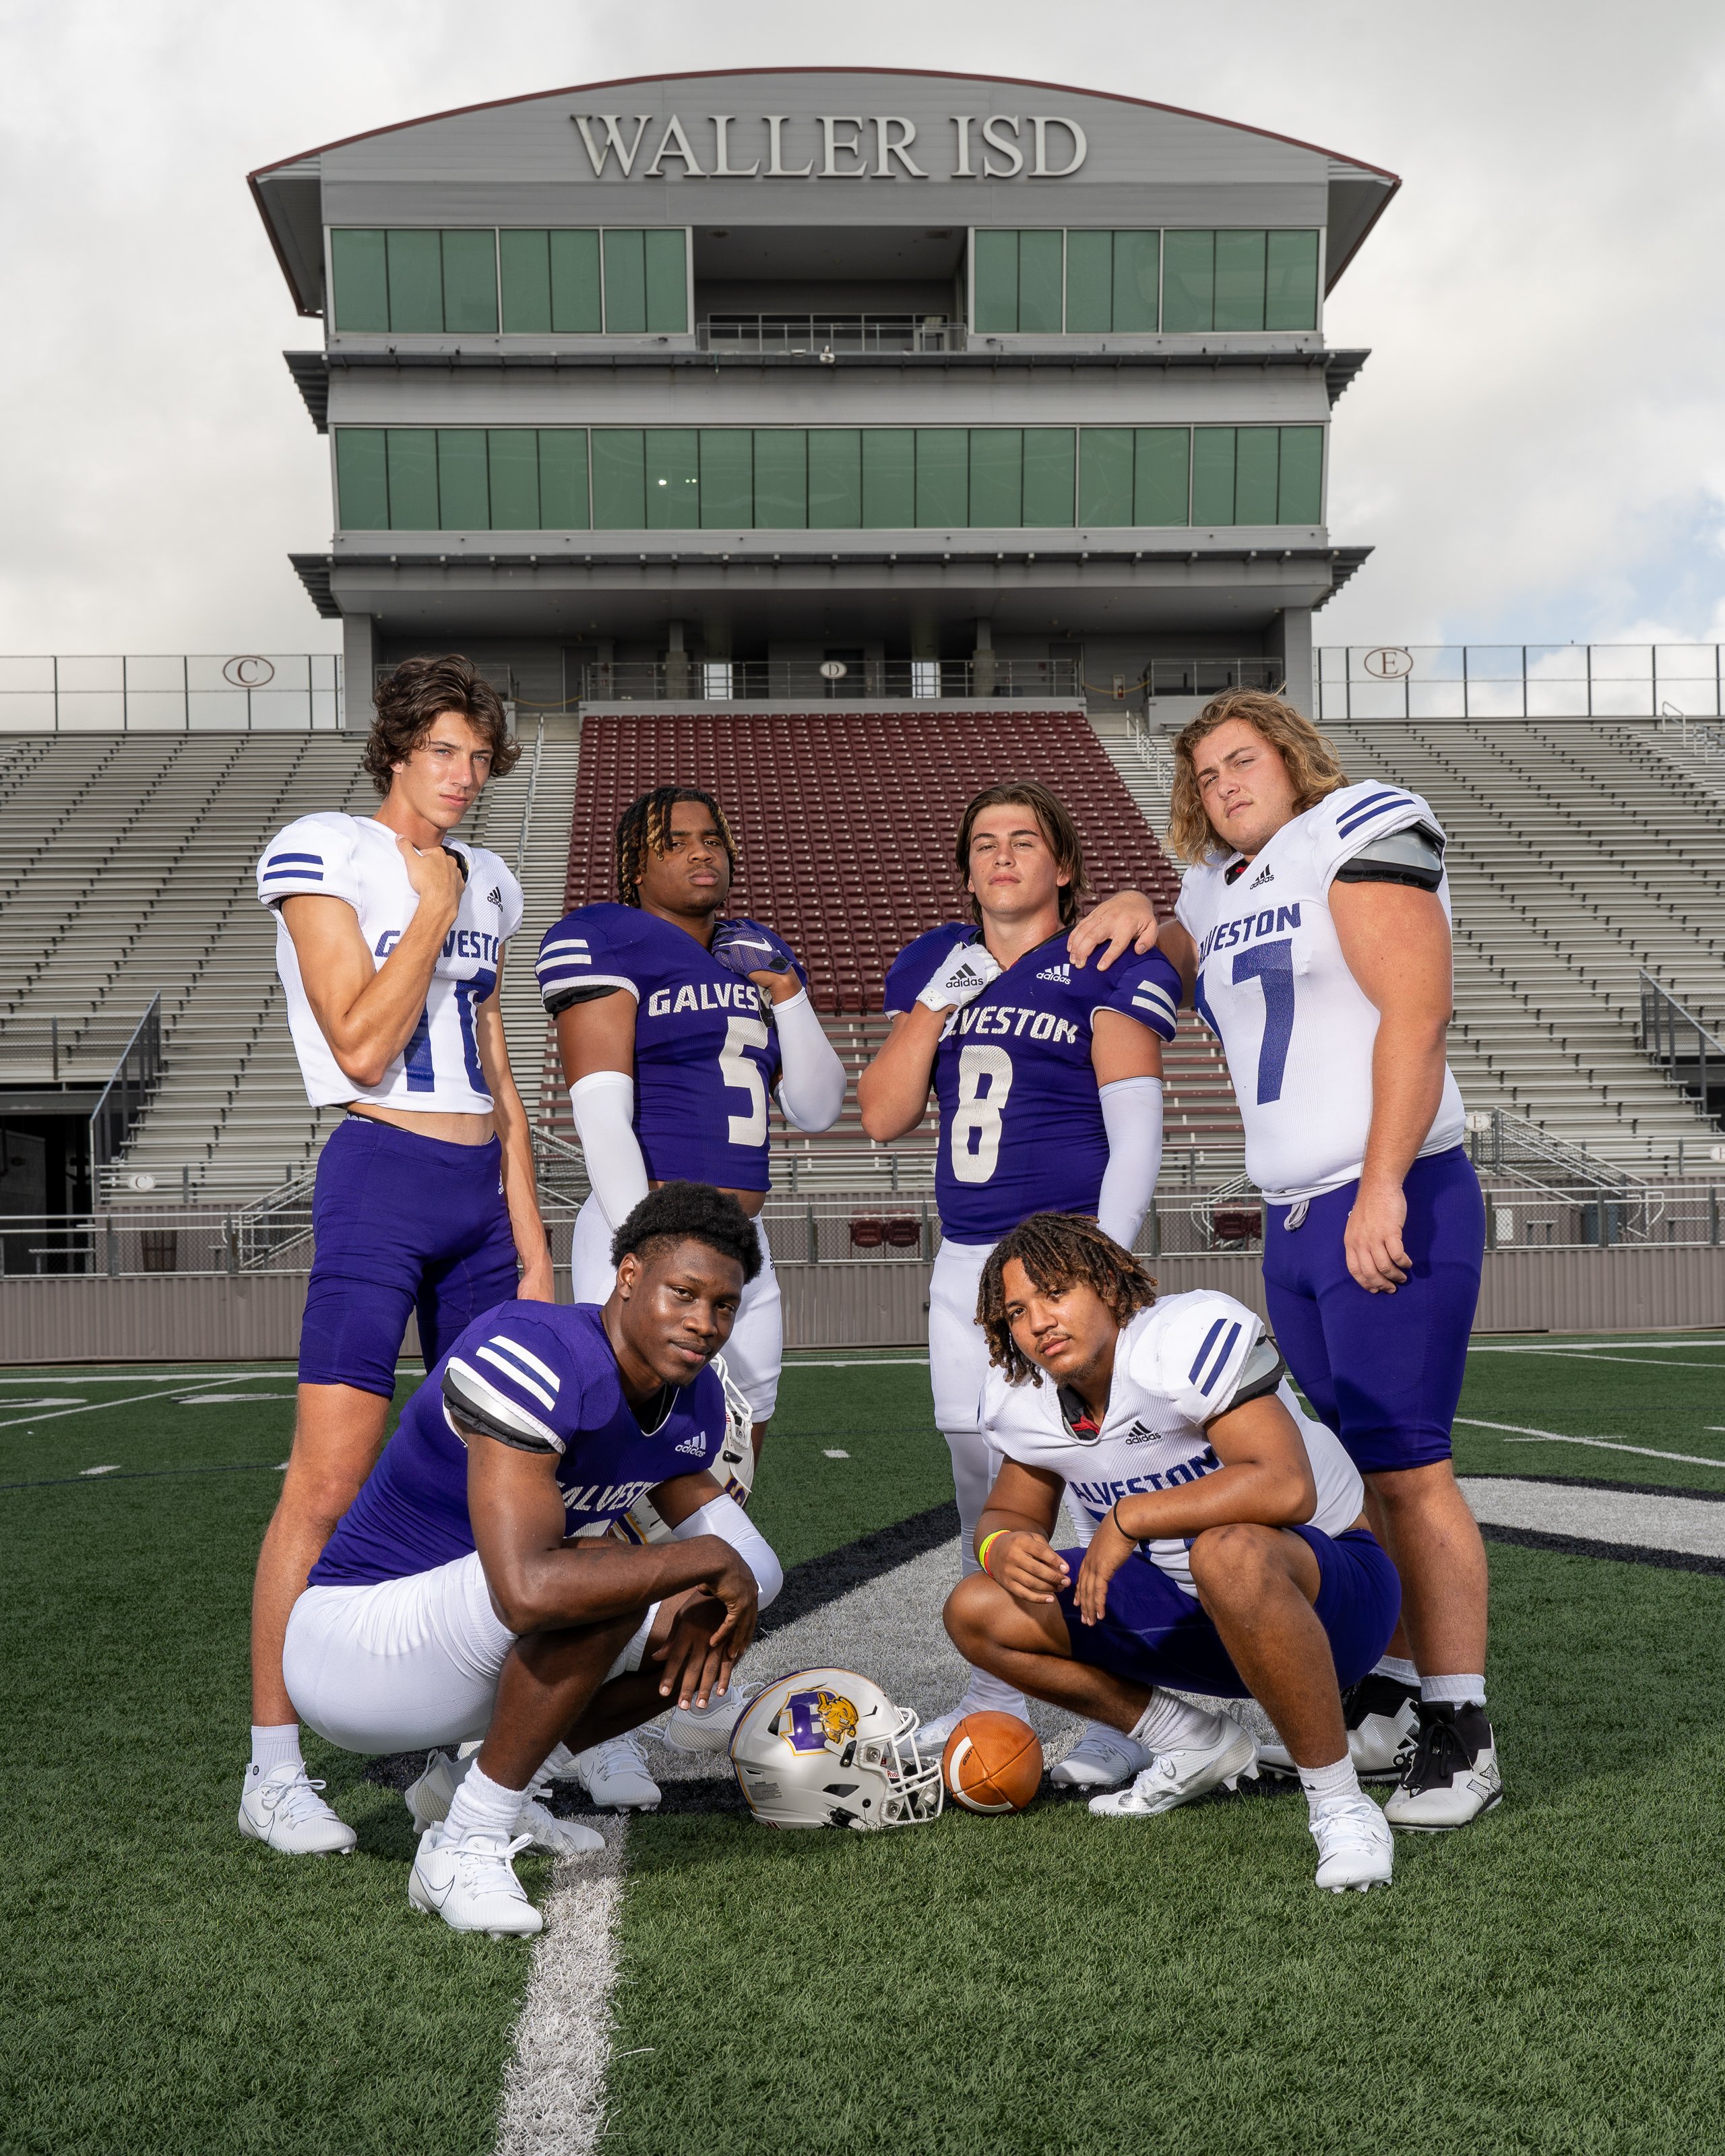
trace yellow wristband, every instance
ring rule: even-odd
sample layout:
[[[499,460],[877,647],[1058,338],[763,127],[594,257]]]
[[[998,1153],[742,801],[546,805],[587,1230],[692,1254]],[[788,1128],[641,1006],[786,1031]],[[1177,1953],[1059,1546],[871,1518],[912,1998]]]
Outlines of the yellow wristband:
[[[978,1553],[979,1563],[983,1572],[988,1573],[988,1556],[993,1542],[1009,1530],[994,1530],[983,1543]]]

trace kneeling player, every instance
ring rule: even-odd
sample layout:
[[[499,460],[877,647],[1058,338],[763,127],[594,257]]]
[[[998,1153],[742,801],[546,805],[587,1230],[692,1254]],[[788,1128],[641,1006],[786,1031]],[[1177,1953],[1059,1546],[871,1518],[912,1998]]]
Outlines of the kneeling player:
[[[1303,1416],[1258,1318],[1230,1297],[1203,1290],[1156,1301],[1153,1281],[1090,1219],[1043,1214],[999,1243],[985,1266],[978,1303],[993,1366],[984,1395],[984,1434],[1004,1460],[976,1532],[983,1572],[964,1579],[947,1604],[946,1625],[961,1653],[1034,1697],[1127,1732],[1155,1756],[1130,1789],[1092,1799],[1092,1813],[1128,1817],[1166,1811],[1255,1769],[1256,1741],[1230,1717],[1203,1712],[1168,1689],[1259,1700],[1297,1764],[1319,1852],[1318,1886],[1336,1891],[1389,1881],[1393,1836],[1381,1811],[1361,1790],[1349,1754],[1339,1691],[1372,1667],[1394,1630],[1400,1604],[1396,1573],[1363,1520],[1362,1479],[1332,1433]],[[1087,1549],[1056,1552],[1048,1543],[1062,1493],[1096,1523]]]
[[[467,1328],[412,1399],[377,1468],[326,1548],[288,1624],[284,1674],[298,1713],[331,1743],[370,1754],[485,1740],[439,1824],[423,1835],[408,1887],[410,1902],[462,1930],[533,1933],[543,1922],[514,1876],[511,1858],[528,1838],[565,1850],[599,1845],[593,1831],[555,1820],[531,1799],[529,1786],[557,1744],[593,1745],[648,1721],[672,1702],[699,1710],[722,1691],[782,1574],[769,1548],[707,1471],[725,1440],[726,1403],[711,1363],[759,1262],[754,1228],[734,1202],[706,1186],[675,1183],[635,1207],[615,1237],[616,1285],[604,1306],[509,1303]],[[647,1496],[673,1530],[671,1542],[640,1548],[612,1539],[611,1526]]]

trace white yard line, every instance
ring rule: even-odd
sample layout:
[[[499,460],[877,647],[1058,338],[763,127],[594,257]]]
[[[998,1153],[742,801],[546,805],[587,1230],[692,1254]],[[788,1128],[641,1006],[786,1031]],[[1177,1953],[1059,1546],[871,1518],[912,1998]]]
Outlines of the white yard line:
[[[24,1414],[0,1423],[0,1430],[23,1424],[35,1424],[73,1415],[105,1411],[146,1401],[159,1401],[168,1395],[157,1392],[146,1394],[133,1395],[124,1399],[90,1403],[62,1409]],[[213,1386],[232,1382],[227,1377],[205,1378],[195,1387],[183,1385],[179,1389],[194,1404],[199,1394]]]
[[[1456,1424],[1516,1434],[1511,1441],[1549,1441],[1603,1449],[1690,1464],[1700,1464],[1725,1470],[1725,1460],[1640,1446],[1622,1440],[1576,1435],[1458,1416],[1455,1418]]]
[[[1627,1348],[1693,1348],[1714,1347],[1725,1350],[1725,1339],[1680,1333],[1644,1338],[1606,1336],[1598,1339],[1565,1337],[1530,1340],[1518,1342],[1470,1342],[1469,1353],[1557,1354]]]
[[[893,1367],[927,1367],[929,1358],[926,1355],[905,1357],[878,1357],[846,1360],[791,1363],[787,1361],[783,1366],[783,1369],[813,1370],[843,1369]]]
[[[1529,1350],[1545,1359],[1570,1359],[1594,1363],[1602,1362],[1634,1364],[1660,1368],[1689,1368],[1707,1369],[1725,1376],[1725,1362],[1708,1363],[1661,1358],[1615,1353],[1597,1350],[1543,1349]]]
[[[1486,1524],[1560,1535],[1575,1540],[1717,1558],[1725,1556],[1725,1507],[1713,1501],[1652,1493],[1645,1495],[1502,1477],[1461,1476],[1459,1483],[1476,1518]]]

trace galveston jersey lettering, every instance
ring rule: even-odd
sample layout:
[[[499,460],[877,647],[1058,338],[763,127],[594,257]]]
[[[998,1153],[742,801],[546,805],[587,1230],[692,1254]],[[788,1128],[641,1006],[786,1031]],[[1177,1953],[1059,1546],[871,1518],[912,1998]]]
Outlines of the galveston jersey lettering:
[[[656,989],[649,995],[645,1006],[645,1015],[653,1019],[718,1010],[737,1010],[762,1016],[766,1003],[752,982],[732,976],[726,981],[716,983],[706,980]]]
[[[1301,909],[1298,902],[1264,911],[1214,927],[1204,938],[1198,954],[1201,966],[1213,950],[1224,951],[1238,947],[1257,939],[1301,927]]]

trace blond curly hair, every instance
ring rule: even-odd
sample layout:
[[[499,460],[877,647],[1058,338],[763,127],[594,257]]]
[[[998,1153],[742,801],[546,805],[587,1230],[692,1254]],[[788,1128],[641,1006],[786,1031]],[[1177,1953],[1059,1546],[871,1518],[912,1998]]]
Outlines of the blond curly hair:
[[[1195,769],[1195,750],[1208,736],[1229,721],[1239,721],[1251,726],[1281,756],[1296,790],[1298,810],[1301,813],[1348,783],[1332,743],[1305,716],[1280,696],[1260,690],[1232,689],[1216,696],[1181,731],[1173,745],[1174,769],[1168,834],[1168,845],[1179,860],[1200,864],[1223,846],[1203,804]]]

